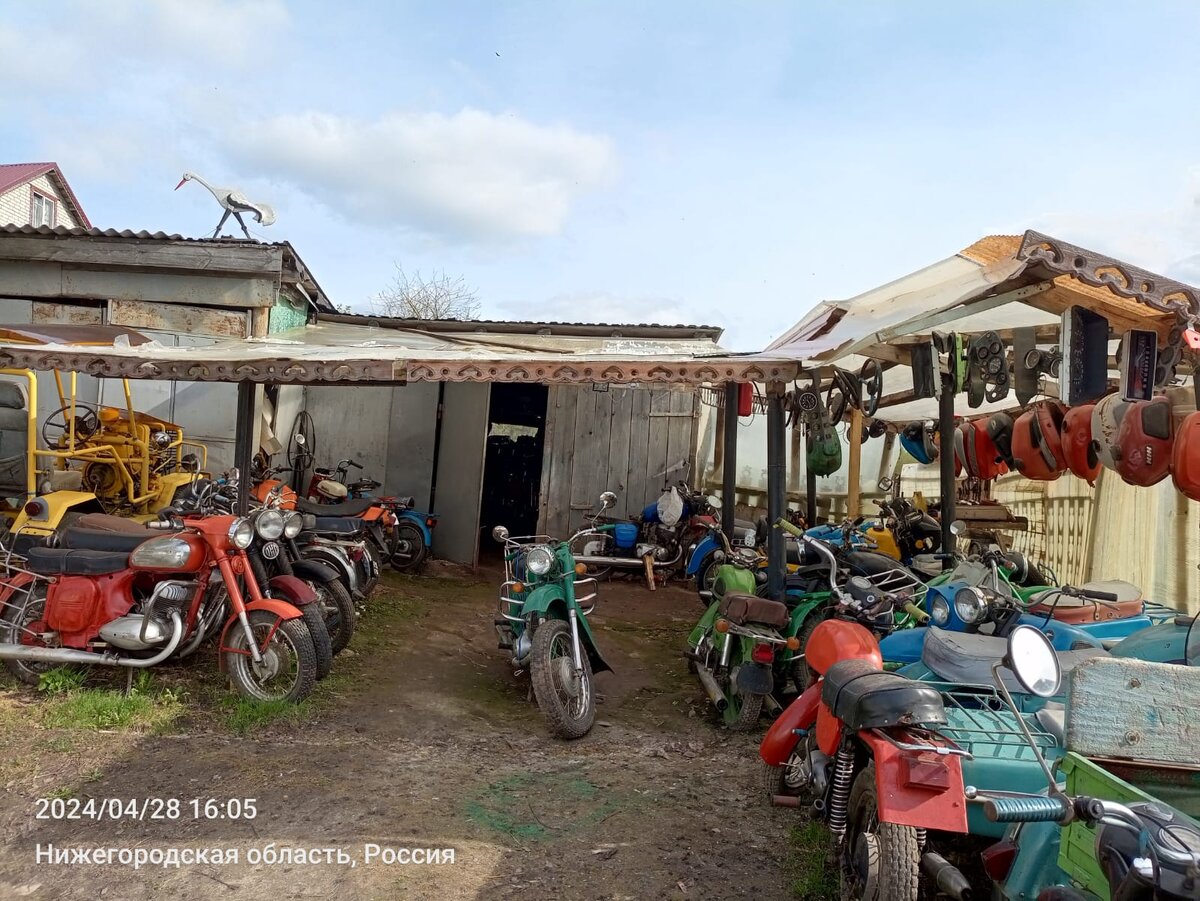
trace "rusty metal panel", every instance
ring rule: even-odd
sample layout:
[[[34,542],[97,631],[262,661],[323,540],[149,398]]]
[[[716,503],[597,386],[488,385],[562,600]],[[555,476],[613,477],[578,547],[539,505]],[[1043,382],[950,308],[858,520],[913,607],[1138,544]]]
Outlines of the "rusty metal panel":
[[[249,337],[249,317],[247,312],[161,303],[153,303],[123,300],[111,300],[109,306],[109,323],[139,329],[148,329],[197,335],[231,338]]]
[[[95,304],[80,304],[45,302],[33,302],[31,322],[38,324],[99,325],[103,323],[103,306]]]

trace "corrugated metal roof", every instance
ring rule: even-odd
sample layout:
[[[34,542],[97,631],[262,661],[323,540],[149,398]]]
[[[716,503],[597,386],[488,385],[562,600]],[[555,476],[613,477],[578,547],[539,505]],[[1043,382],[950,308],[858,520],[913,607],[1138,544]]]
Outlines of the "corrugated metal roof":
[[[57,178],[67,199],[74,208],[77,217],[87,229],[91,224],[77,197],[56,162],[36,162],[34,163],[20,163],[0,164],[0,193],[10,190],[45,174],[53,173]]]
[[[633,338],[642,337],[704,339],[718,341],[724,330],[719,326],[687,324],[630,323],[597,323],[525,320],[455,319],[429,319],[383,316],[355,313],[321,314],[322,321],[398,329],[414,329],[438,333],[556,334],[560,336]]]

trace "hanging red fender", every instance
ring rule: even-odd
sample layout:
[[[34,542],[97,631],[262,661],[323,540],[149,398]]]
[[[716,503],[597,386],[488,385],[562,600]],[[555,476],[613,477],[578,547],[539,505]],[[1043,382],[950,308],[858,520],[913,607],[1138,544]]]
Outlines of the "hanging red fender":
[[[1191,500],[1200,500],[1200,412],[1193,412],[1185,418],[1176,435],[1172,451],[1172,475],[1176,488]]]

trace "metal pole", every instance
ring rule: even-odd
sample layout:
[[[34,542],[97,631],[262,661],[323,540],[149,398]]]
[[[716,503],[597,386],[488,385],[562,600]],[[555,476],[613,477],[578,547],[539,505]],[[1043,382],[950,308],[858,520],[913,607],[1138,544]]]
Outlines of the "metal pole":
[[[782,601],[785,585],[785,548],[783,532],[774,525],[784,514],[786,502],[786,434],[782,386],[773,384],[768,387],[767,426],[767,517],[770,524],[768,543],[768,593],[770,598]]]
[[[255,383],[250,381],[240,381],[238,385],[235,442],[235,463],[239,473],[238,486],[237,509],[239,516],[248,513],[251,488],[250,479],[253,458],[254,420]]]
[[[723,429],[722,500],[722,529],[728,539],[733,540],[736,503],[736,482],[738,411],[738,401],[739,387],[737,383],[729,382],[725,385]]]
[[[809,527],[815,526],[817,522],[818,511],[817,506],[817,477],[814,471],[811,470],[806,467],[806,493],[807,497],[806,510],[806,520]]]
[[[950,527],[955,518],[955,504],[956,494],[954,456],[954,402],[955,396],[947,378],[943,378],[941,395],[939,399],[939,424],[940,442],[939,463],[941,504],[940,510],[942,538],[941,551],[948,554],[954,551],[955,539]],[[947,568],[951,561],[946,561]]]

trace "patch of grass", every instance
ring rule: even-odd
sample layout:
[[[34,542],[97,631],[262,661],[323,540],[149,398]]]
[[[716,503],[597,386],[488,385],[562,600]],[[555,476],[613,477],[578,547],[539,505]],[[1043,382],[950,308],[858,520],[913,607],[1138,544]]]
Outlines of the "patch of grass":
[[[66,799],[74,796],[75,793],[73,788],[69,786],[63,786],[47,793],[46,797],[54,799]]]
[[[825,901],[839,897],[840,890],[837,870],[829,864],[829,833],[821,823],[809,822],[793,827],[790,835],[791,857],[789,866],[793,893],[801,901]]]
[[[277,722],[292,722],[305,718],[309,712],[308,704],[304,702],[297,704],[286,701],[259,701],[243,698],[227,698],[223,704],[225,711],[225,725],[231,731],[243,735]]]
[[[86,675],[85,670],[67,666],[59,666],[44,672],[39,679],[38,690],[50,695],[57,695],[66,694],[82,688]]]

